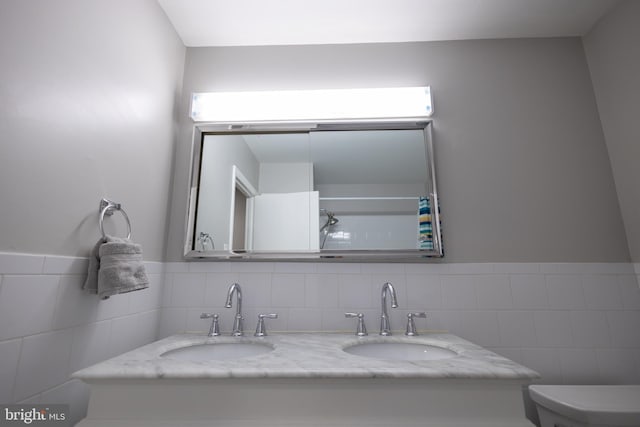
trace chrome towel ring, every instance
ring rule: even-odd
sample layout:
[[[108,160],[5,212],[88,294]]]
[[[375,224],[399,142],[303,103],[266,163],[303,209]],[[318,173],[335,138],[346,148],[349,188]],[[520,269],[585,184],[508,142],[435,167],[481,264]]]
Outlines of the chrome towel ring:
[[[104,240],[106,241],[107,236],[104,230],[104,220],[105,216],[111,216],[116,210],[122,213],[126,221],[128,230],[127,239],[130,239],[131,235],[131,224],[128,216],[122,207],[120,203],[116,203],[110,200],[104,198],[100,201],[99,216],[99,226]]]

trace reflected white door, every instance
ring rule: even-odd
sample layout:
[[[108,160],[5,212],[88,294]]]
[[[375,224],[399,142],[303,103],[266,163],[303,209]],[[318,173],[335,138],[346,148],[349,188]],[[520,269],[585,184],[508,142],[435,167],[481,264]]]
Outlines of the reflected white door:
[[[319,194],[316,190],[312,192],[280,193],[268,193],[254,197],[253,226],[253,251],[307,252],[319,250]]]

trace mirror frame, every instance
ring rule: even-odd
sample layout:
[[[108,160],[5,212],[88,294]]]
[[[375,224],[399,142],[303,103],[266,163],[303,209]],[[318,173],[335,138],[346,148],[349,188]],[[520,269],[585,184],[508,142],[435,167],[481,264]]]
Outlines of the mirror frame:
[[[199,123],[194,125],[191,143],[191,161],[185,229],[184,259],[191,260],[226,261],[234,260],[257,261],[289,261],[376,262],[382,261],[397,262],[423,262],[431,258],[439,258],[444,256],[439,202],[436,181],[432,128],[432,121],[421,118],[407,118],[392,120],[341,120],[305,122],[294,121],[290,122]],[[427,184],[427,193],[430,197],[431,202],[433,234],[433,249],[327,250],[312,253],[286,252],[235,253],[230,251],[199,251],[194,249],[196,217],[203,141],[206,134],[233,134],[319,131],[401,130],[422,129],[425,137],[425,148],[428,159],[426,166],[430,180]]]

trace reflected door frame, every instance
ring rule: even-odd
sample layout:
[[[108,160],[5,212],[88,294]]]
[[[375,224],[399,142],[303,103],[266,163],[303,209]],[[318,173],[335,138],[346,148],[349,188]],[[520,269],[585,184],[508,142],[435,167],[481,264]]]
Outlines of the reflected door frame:
[[[258,192],[238,167],[234,165],[232,166],[231,193],[229,235],[228,247],[230,252],[234,252],[234,238],[235,220],[236,214],[235,210],[236,204],[236,190],[246,197],[246,203],[244,233],[244,251],[251,251],[253,246],[253,222],[254,202],[253,198],[258,194]]]

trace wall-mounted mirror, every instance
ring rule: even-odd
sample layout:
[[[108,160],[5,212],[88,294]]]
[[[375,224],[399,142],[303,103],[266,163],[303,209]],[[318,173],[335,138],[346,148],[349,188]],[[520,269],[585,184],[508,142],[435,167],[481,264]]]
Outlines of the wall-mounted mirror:
[[[194,130],[191,182],[186,232],[185,257],[190,258],[231,259],[330,259],[345,260],[388,259],[407,260],[443,256],[430,121],[398,121],[389,122],[374,121],[321,123],[282,123],[197,125]]]

